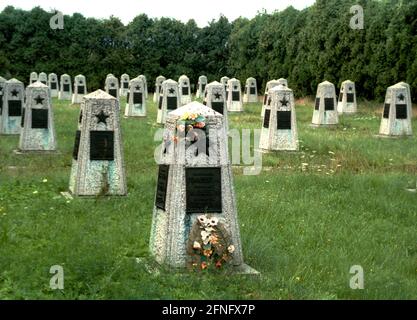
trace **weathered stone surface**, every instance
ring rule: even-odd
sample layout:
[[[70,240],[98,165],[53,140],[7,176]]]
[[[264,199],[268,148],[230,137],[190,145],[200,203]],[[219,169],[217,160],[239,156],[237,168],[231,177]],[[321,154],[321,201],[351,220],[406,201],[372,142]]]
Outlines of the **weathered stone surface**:
[[[59,87],[58,76],[54,73],[50,73],[48,76],[48,84],[50,91],[51,97],[58,97],[59,93]]]
[[[45,85],[47,85],[48,81],[48,78],[46,73],[42,72],[39,74],[38,81]]]
[[[83,75],[77,75],[74,79],[74,92],[72,98],[72,104],[80,104],[82,101],[84,96],[88,94],[87,89],[86,77]]]
[[[161,75],[157,77],[155,83],[155,90],[153,98],[153,102],[157,103],[159,99],[160,93],[161,87],[162,89],[162,83],[167,79],[163,76]]]
[[[168,113],[180,107],[179,87],[177,82],[173,80],[169,79],[163,82],[159,100],[158,102],[158,106],[157,123],[161,124],[165,124],[166,118]]]
[[[278,85],[269,90],[268,96],[271,100],[271,103],[266,107],[259,146],[261,150],[268,152],[269,151],[298,151],[299,147],[298,135],[294,96],[292,90],[282,85]]]
[[[226,132],[227,133],[229,128],[228,119],[228,112],[227,107],[226,92],[223,84],[216,81],[207,85],[206,90],[207,94],[206,101],[206,106],[210,108],[223,115],[223,122],[225,126]]]
[[[38,74],[35,72],[31,72],[30,76],[30,80],[29,82],[30,84],[34,83],[38,81]]]
[[[275,87],[275,86],[282,85],[285,87],[288,87],[288,83],[286,79],[282,78],[281,78],[277,80],[272,80],[268,82],[267,82],[264,96],[262,109],[261,113],[261,117],[263,118],[265,114],[265,110],[270,102],[270,100],[268,96],[269,90]]]
[[[339,114],[353,114],[357,112],[357,105],[356,92],[355,83],[349,80],[347,80],[342,83],[338,102],[337,109]]]
[[[45,151],[56,151],[56,137],[55,132],[53,110],[50,96],[49,87],[40,82],[36,82],[26,87],[26,100],[23,127],[21,131],[19,145],[19,151],[28,152],[34,151],[38,152]]]
[[[145,75],[139,75],[138,78],[139,78],[144,82],[145,86],[145,97],[147,100],[148,96],[148,90],[147,79]]]
[[[0,124],[1,122],[3,106],[3,98],[5,90],[6,82],[7,80],[4,78],[0,76]]]
[[[243,112],[243,103],[242,96],[241,85],[240,81],[234,78],[233,78],[228,81],[228,98],[227,107],[229,112]]]
[[[69,188],[73,195],[80,196],[116,195],[122,196],[127,194],[127,190],[123,152],[123,146],[120,129],[119,100],[101,90],[99,90],[85,96],[81,104],[78,128],[74,146],[72,166]]]
[[[196,98],[204,98],[204,94],[206,85],[207,85],[208,81],[206,76],[203,75],[199,77],[198,81],[196,94]]]
[[[59,97],[58,95],[59,100],[71,100],[72,98],[72,90],[71,77],[67,74],[63,74],[65,75],[61,75],[60,80],[60,88]]]
[[[412,125],[412,110],[410,90],[409,86],[404,83],[400,83],[388,88],[387,90],[380,128],[379,134],[382,136],[413,136]]]
[[[217,181],[219,190],[216,194],[220,199],[220,205],[217,209],[210,212],[211,216],[216,217],[225,225],[231,237],[232,242],[236,249],[231,262],[235,267],[244,266],[237,211],[236,200],[233,182],[233,177],[227,149],[225,128],[222,115],[207,107],[197,102],[193,102],[172,112],[168,115],[165,127],[167,142],[174,135],[182,117],[186,114],[196,114],[205,118],[206,128],[209,137],[208,156],[207,151],[196,154],[197,144],[188,145],[184,144],[184,139],[171,143],[168,150],[160,149],[159,162],[164,173],[159,176],[167,181],[158,181],[158,186],[165,185],[164,191],[158,188],[154,207],[150,246],[150,251],[158,263],[165,264],[174,268],[185,268],[189,259],[186,250],[191,228],[199,216],[207,213],[206,208],[193,207],[191,211],[188,205],[187,194],[196,190],[192,189],[187,190],[187,177],[191,170],[199,169],[205,172],[217,171],[220,175]],[[207,196],[207,192],[202,192],[201,197]],[[163,207],[160,201],[163,197]],[[207,190],[209,194],[213,190]]]
[[[192,102],[191,94],[191,89],[190,82],[189,78],[185,75],[182,75],[179,79],[179,88],[180,102],[180,106],[183,106]]]
[[[258,97],[257,82],[255,78],[251,77],[246,80],[246,83],[244,91],[243,102],[246,103],[254,103],[258,102]]]
[[[3,90],[3,97],[2,114],[0,124],[0,134],[9,135],[15,135],[20,134],[21,128],[21,120],[23,112],[24,106],[24,99],[25,91],[24,86],[22,82],[14,78],[5,82],[5,86]]]
[[[312,124],[314,126],[322,126],[337,125],[339,121],[338,117],[337,106],[336,92],[334,84],[327,81],[319,84],[317,91],[316,98],[313,115]]]
[[[119,90],[119,82],[117,78],[111,74],[110,74],[106,77],[105,86],[105,91],[110,95],[117,99],[119,101],[120,101]]]
[[[226,95],[226,102],[228,99],[228,82],[230,79],[231,78],[225,76],[221,78],[220,82],[223,86],[224,84]]]
[[[137,77],[137,78],[131,80],[129,86],[129,92],[127,95],[128,98],[125,110],[125,117],[146,117],[147,113],[147,109],[145,95],[145,85],[142,78]]]
[[[120,96],[126,97],[129,91],[130,76],[128,74],[124,74],[121,76],[120,83]]]

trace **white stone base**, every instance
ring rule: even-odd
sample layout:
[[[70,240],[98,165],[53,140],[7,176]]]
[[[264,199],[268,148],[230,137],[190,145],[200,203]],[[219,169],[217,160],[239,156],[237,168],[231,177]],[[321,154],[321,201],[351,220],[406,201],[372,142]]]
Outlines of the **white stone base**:
[[[257,103],[258,101],[258,96],[254,95],[246,95],[246,93],[243,97],[243,103]]]
[[[233,102],[228,104],[228,111],[231,112],[243,112],[244,110],[243,111],[243,106],[242,102]]]
[[[355,104],[353,103],[348,103],[338,102],[337,109],[339,115],[344,114],[356,114],[357,112],[357,108]]]
[[[49,154],[56,154],[56,155],[60,154],[60,152],[55,150],[25,150],[15,149],[14,148],[13,153],[17,155],[35,154],[41,155],[42,154],[48,155]]]
[[[72,104],[81,104],[81,103],[83,99],[84,95],[78,94],[73,94],[72,97]]]

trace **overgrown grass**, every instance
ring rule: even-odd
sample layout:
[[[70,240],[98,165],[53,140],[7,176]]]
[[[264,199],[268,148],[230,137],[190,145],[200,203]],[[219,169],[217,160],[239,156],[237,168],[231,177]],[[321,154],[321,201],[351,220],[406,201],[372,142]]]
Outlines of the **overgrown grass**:
[[[358,115],[342,117],[340,126],[334,129],[314,129],[309,127],[312,114],[312,102],[301,100],[296,108],[302,149],[299,153],[280,153],[264,155],[264,171],[258,176],[243,176],[241,168],[235,168],[235,182],[244,252],[247,263],[262,273],[261,277],[245,276],[227,277],[209,274],[172,273],[162,268],[150,274],[149,269],[155,267],[149,255],[148,246],[157,173],[153,153],[158,142],[154,142],[156,107],[150,102],[148,119],[122,119],[122,124],[129,193],[128,197],[120,198],[66,200],[59,193],[67,190],[79,107],[53,100],[60,153],[56,155],[15,155],[12,151],[17,147],[18,137],[0,136],[0,299],[293,299],[411,299],[417,297],[417,195],[404,191],[415,184],[417,176],[417,138],[399,139],[377,139],[382,105],[362,101]],[[246,113],[230,115],[231,128],[261,128],[260,104],[246,105]],[[349,268],[360,264],[365,270],[365,290],[351,290],[349,286]],[[65,290],[52,291],[49,287],[51,265],[63,265],[65,274]]]

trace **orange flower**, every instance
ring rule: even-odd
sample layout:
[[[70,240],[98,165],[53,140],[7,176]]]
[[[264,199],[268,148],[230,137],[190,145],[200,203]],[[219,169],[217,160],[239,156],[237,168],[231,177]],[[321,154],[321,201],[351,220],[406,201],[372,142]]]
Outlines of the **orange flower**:
[[[204,250],[203,252],[204,256],[209,257],[212,255],[213,251],[211,250]]]
[[[201,265],[201,269],[204,270],[208,268],[208,266],[206,262],[202,262]]]
[[[222,266],[221,260],[219,260],[216,264],[216,268],[221,268]]]
[[[218,240],[220,240],[216,237],[218,236],[213,235],[211,236],[210,237],[210,242],[215,245],[216,244],[218,244]]]

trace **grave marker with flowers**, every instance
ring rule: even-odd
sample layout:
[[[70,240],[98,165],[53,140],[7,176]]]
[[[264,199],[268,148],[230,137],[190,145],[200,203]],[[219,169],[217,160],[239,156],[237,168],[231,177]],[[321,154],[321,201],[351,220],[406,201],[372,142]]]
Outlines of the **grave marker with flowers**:
[[[164,142],[159,153],[159,168],[151,234],[150,249],[157,262],[176,268],[190,268],[196,270],[221,269],[230,267],[234,271],[245,273],[257,273],[252,269],[244,264],[240,236],[231,166],[228,155],[223,115],[197,102],[193,102],[168,114],[165,126]]]

